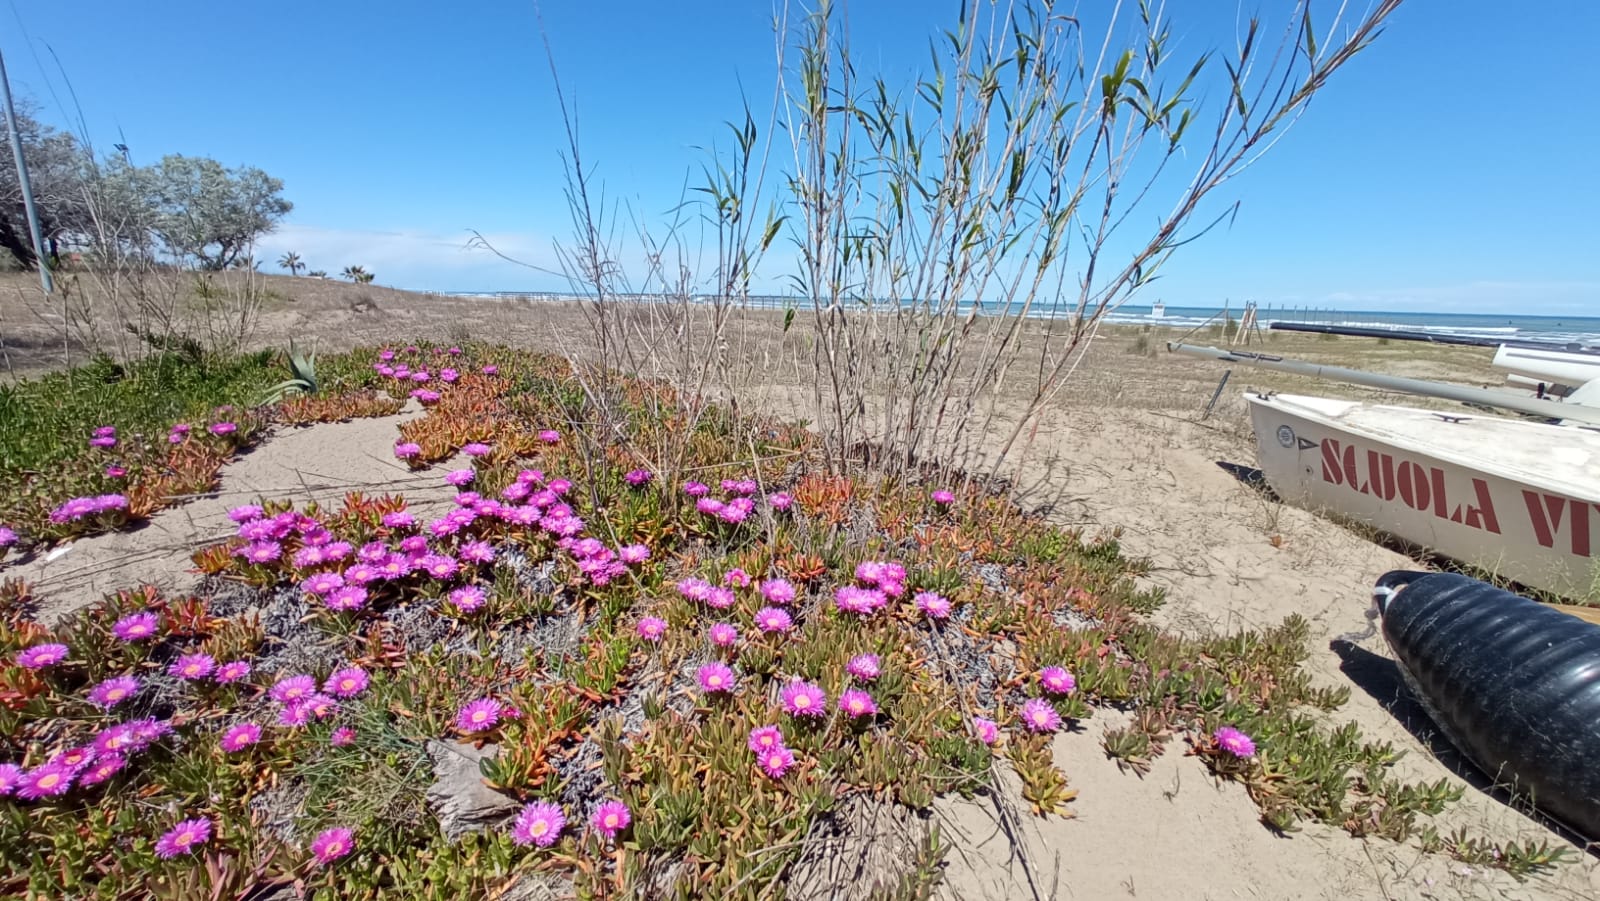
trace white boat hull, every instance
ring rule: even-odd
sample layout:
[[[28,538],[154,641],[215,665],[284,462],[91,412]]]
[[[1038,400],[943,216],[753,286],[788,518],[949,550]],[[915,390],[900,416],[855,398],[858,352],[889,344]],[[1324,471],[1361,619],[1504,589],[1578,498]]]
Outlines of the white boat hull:
[[[1490,364],[1517,376],[1537,382],[1558,384],[1575,387],[1600,377],[1600,355],[1515,347],[1500,345]]]
[[[1248,396],[1258,448],[1259,464],[1269,485],[1287,503],[1379,529],[1406,541],[1533,588],[1576,599],[1600,595],[1600,570],[1595,559],[1600,548],[1600,434],[1593,430],[1472,414],[1456,416],[1425,410],[1292,395]]]

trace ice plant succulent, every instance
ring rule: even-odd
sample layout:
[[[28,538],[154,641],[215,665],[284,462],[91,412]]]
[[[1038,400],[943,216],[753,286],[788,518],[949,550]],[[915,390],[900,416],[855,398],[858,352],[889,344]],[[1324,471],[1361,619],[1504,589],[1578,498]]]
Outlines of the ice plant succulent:
[[[366,690],[369,684],[369,677],[365,670],[358,667],[349,667],[337,671],[329,675],[323,684],[323,691],[330,695],[340,698],[349,698],[357,696]]]
[[[771,633],[785,633],[790,631],[793,626],[792,617],[785,611],[775,607],[764,607],[755,614],[754,620],[757,626],[761,631]]]
[[[984,745],[994,745],[999,738],[998,724],[988,719],[980,717],[973,717],[972,724],[974,734]]]
[[[288,704],[306,699],[317,691],[317,683],[312,676],[304,674],[291,674],[278,679],[269,691],[269,697],[273,700],[283,704]]]
[[[1241,731],[1231,726],[1224,726],[1217,729],[1212,737],[1220,748],[1238,759],[1248,759],[1254,757],[1256,753],[1256,747],[1254,741],[1247,735]]]
[[[534,845],[545,849],[555,844],[565,826],[565,817],[559,805],[548,802],[534,802],[525,806],[515,820],[512,833],[514,843],[523,846]]]
[[[712,625],[708,630],[708,637],[712,644],[722,648],[730,647],[737,643],[738,637],[738,629],[732,624],[719,622]]]
[[[783,738],[779,727],[772,725],[754,727],[749,734],[747,742],[748,746],[753,752],[760,754],[766,751],[784,746]]]
[[[943,620],[949,618],[952,608],[952,602],[940,594],[928,591],[917,592],[913,599],[917,608],[928,618],[932,620]]]

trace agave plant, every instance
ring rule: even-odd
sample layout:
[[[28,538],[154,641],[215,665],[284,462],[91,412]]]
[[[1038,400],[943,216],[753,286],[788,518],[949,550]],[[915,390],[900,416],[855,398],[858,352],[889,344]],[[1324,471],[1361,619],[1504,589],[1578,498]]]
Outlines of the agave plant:
[[[269,390],[264,399],[264,403],[275,403],[290,395],[311,395],[317,393],[318,387],[315,366],[315,349],[304,355],[298,352],[295,342],[291,339],[288,354],[288,362],[291,378],[280,383]]]

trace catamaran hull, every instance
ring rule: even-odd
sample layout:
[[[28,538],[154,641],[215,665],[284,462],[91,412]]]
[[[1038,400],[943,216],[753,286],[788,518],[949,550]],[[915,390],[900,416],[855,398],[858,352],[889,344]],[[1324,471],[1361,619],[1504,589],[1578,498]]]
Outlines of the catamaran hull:
[[[1248,396],[1262,473],[1273,490],[1289,504],[1365,525],[1526,586],[1568,597],[1587,597],[1600,579],[1594,558],[1600,545],[1600,479],[1589,477],[1600,470],[1600,436],[1589,430],[1481,416],[1448,416],[1430,411],[1288,395]],[[1532,477],[1539,455],[1548,455],[1552,470],[1567,475],[1556,481]],[[1501,465],[1516,455],[1520,465]]]

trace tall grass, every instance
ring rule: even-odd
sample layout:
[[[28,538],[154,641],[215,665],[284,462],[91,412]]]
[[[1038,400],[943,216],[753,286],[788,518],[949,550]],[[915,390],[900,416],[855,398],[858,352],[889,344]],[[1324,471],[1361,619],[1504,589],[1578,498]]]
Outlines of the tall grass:
[[[1314,26],[1309,2],[1296,3],[1275,42],[1252,17],[1233,47],[1180,57],[1164,5],[1117,3],[1097,33],[1051,2],[963,3],[952,27],[931,41],[928,68],[909,86],[871,75],[853,51],[842,4],[822,0],[809,12],[785,3],[776,22],[778,73],[773,115],[764,133],[749,109],[734,127],[735,147],[706,166],[699,220],[716,252],[699,268],[682,206],[663,226],[628,225],[647,262],[638,282],[629,281],[618,213],[600,200],[565,97],[568,197],[575,237],[560,249],[561,273],[582,296],[591,327],[589,386],[603,394],[606,367],[668,377],[691,415],[694,399],[714,385],[738,395],[729,333],[758,273],[797,292],[810,354],[803,377],[830,465],[838,469],[864,463],[889,475],[905,474],[930,459],[993,475],[1021,460],[1041,414],[1069,379],[1105,316],[1158,276],[1174,254],[1229,214],[1204,202],[1274,146],[1328,80],[1374,40],[1401,0],[1381,0],[1362,16]],[[788,271],[770,251],[779,237],[794,251]],[[654,295],[654,303],[618,302],[619,293]],[[779,172],[768,177],[767,159],[780,159]]]

